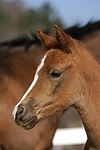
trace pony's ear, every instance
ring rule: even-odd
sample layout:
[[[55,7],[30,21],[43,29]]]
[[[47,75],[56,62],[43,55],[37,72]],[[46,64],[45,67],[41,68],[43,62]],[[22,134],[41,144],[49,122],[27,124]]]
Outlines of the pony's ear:
[[[40,30],[38,28],[37,32],[38,36],[42,43],[43,47],[47,50],[48,50],[54,47],[55,43],[55,39],[51,36],[47,35]]]
[[[73,48],[75,52],[76,47],[73,39],[66,34],[63,30],[56,25],[54,25],[55,32],[55,36],[58,41],[58,42],[61,46],[61,49],[68,53],[73,53]]]

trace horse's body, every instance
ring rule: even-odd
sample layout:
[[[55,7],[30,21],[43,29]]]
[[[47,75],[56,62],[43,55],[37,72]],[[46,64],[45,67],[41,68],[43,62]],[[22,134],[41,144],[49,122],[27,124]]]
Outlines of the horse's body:
[[[38,34],[43,44],[45,49],[48,50],[45,54],[37,70],[33,81],[31,85],[20,101],[15,107],[13,113],[16,123],[26,129],[30,129],[34,126],[39,122],[53,115],[62,110],[64,110],[72,106],[77,110],[80,115],[86,131],[88,139],[84,149],[87,150],[100,150],[100,111],[100,72],[100,66],[98,63],[84,47],[80,42],[75,40],[71,38],[67,35],[58,27],[54,25],[55,31],[55,36],[49,36],[45,34],[38,30]]]
[[[14,123],[12,115],[12,111],[14,106],[18,101],[26,90],[31,82],[36,68],[39,57],[39,54],[37,59],[35,53],[35,49],[31,50],[27,53],[26,54],[24,50],[10,50],[6,49],[6,50],[2,48],[2,50],[0,50],[0,150],[28,150],[46,150],[51,149],[52,145],[52,139],[56,129],[58,125],[59,116],[56,116],[55,119],[50,118],[36,126],[37,127],[29,131],[26,131],[21,128],[20,128]],[[38,49],[36,48],[37,49],[37,53],[38,53]]]

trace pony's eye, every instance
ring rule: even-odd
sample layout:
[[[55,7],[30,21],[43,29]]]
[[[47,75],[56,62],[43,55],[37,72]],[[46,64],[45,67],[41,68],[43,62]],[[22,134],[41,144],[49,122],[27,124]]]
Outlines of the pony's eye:
[[[57,70],[51,70],[49,74],[51,78],[57,79],[60,78],[61,74],[61,72]]]

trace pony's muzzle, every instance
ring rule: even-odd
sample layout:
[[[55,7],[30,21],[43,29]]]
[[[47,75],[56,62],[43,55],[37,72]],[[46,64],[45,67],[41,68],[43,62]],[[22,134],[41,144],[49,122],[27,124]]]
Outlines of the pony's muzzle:
[[[28,104],[29,103],[25,104],[20,104],[18,107],[15,117],[15,121],[17,125],[21,126],[25,129],[28,130],[34,127],[37,122],[37,116],[35,112],[31,111],[30,110]]]

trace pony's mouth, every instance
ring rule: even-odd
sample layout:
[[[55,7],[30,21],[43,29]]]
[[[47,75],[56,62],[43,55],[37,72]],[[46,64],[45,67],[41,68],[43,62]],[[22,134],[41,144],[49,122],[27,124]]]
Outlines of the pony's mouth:
[[[21,121],[17,120],[16,119],[16,124],[23,127],[25,130],[29,130],[33,128],[37,123],[37,116],[32,116],[28,118],[23,118]]]
[[[28,120],[26,120],[26,123],[25,121],[23,125],[24,129],[28,130],[34,127],[37,122],[37,117],[35,116],[30,117],[32,118],[28,118]]]

